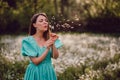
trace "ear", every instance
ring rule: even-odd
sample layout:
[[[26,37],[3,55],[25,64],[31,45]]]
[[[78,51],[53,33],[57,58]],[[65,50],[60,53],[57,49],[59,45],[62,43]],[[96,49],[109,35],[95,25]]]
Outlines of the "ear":
[[[36,27],[36,25],[37,24],[33,23],[33,27]]]

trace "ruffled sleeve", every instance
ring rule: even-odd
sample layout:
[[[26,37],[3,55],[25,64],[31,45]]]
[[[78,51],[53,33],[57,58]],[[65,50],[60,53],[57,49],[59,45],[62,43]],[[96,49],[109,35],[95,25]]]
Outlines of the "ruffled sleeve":
[[[35,45],[30,43],[30,39],[29,38],[25,38],[22,40],[21,53],[24,57],[25,56],[37,57],[38,53],[37,52],[33,46],[33,45]]]
[[[64,45],[63,44],[60,40],[61,39],[57,39],[55,42],[55,47],[57,48],[59,48]]]

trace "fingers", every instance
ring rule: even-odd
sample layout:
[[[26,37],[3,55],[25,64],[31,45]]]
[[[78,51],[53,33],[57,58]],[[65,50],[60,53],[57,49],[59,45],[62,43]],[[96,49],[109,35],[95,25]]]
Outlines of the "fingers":
[[[50,37],[58,37],[58,35],[54,33],[52,33],[51,32]]]
[[[56,39],[57,41],[58,37],[53,37],[55,38],[50,38],[55,42]]]
[[[51,40],[47,42],[49,43],[47,44],[51,45],[55,42],[52,40]]]
[[[54,43],[54,41],[50,39],[47,41],[46,41],[45,45],[47,48],[51,47]]]
[[[58,35],[54,33],[51,33],[50,36],[50,40],[51,38],[54,42],[57,38],[58,40]]]
[[[46,41],[45,46],[47,47],[51,47],[58,38],[58,35],[54,33],[50,33],[50,39]]]
[[[56,36],[58,34],[52,33],[51,32],[50,36]]]

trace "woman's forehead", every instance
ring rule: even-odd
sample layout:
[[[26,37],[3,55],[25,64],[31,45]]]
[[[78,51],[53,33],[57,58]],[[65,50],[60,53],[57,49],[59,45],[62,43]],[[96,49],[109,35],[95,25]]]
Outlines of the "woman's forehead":
[[[37,19],[47,19],[45,16],[41,15],[39,15]]]

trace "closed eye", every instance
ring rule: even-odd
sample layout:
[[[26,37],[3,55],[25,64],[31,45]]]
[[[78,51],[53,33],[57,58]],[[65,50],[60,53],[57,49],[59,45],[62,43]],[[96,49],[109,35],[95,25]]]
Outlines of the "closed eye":
[[[48,20],[46,18],[45,20],[41,19],[41,20],[38,21],[40,22],[44,22],[42,21],[48,22]]]
[[[43,22],[43,19],[42,19],[40,20],[39,21],[39,22]]]
[[[46,22],[48,22],[48,19],[45,19]]]

